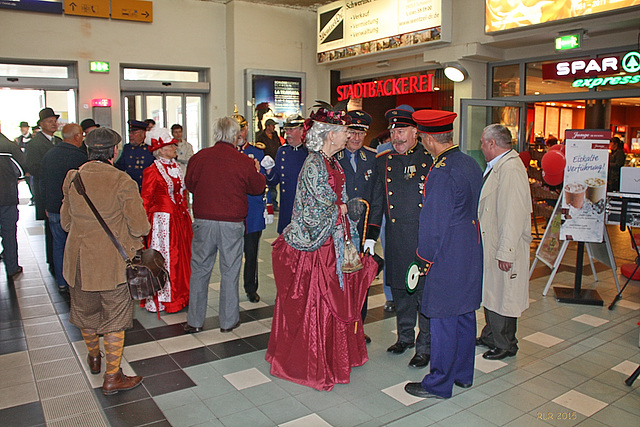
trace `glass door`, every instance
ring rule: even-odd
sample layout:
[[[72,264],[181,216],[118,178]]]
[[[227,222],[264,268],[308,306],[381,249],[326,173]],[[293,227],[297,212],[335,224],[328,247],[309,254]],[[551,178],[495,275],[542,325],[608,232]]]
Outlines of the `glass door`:
[[[485,127],[490,124],[501,124],[509,128],[514,139],[514,145],[519,152],[528,145],[527,135],[531,135],[531,131],[526,129],[526,104],[522,102],[464,99],[461,100],[460,143],[461,150],[474,158],[484,170],[486,163],[480,147],[480,138]]]

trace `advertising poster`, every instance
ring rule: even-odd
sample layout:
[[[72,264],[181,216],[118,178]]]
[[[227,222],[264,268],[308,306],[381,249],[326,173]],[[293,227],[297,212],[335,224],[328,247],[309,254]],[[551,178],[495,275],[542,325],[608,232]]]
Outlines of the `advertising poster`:
[[[603,239],[609,150],[609,140],[611,136],[611,132],[607,130],[567,130],[565,134],[565,152],[566,162],[563,187],[562,212],[563,220],[560,231],[560,240],[600,243]]]
[[[562,245],[559,238],[561,225],[561,214],[556,209],[553,214],[552,219],[549,223],[538,249],[537,257],[542,260],[545,264],[551,268],[554,266],[560,251]]]
[[[296,114],[304,115],[303,100],[303,77],[294,77],[271,75],[254,74],[251,78],[251,88],[254,105],[252,113],[255,114],[254,119],[254,130],[257,132],[262,130],[262,124],[269,118],[274,119],[280,126],[289,115]]]

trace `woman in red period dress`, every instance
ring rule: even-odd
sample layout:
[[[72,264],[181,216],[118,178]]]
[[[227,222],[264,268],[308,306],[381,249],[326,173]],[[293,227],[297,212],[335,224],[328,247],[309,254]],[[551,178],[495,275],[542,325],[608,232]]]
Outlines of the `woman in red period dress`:
[[[355,247],[359,247],[356,225],[349,217],[359,219],[363,206],[358,199],[348,201],[344,190],[345,174],[333,155],[345,147],[348,139],[347,126],[349,118],[344,111],[335,110],[325,103],[305,123],[309,153],[299,176],[291,223],[273,244],[272,260],[277,292],[272,328],[266,358],[271,365],[271,374],[284,379],[320,390],[331,390],[336,383],[349,383],[351,367],[363,365],[368,359],[360,314],[367,291],[377,272],[377,264],[368,256],[360,258],[364,267],[357,272],[343,273],[345,236],[350,237]]]
[[[183,174],[176,160],[177,154],[177,143],[167,129],[154,127],[147,135],[145,141],[156,158],[155,162],[144,170],[141,194],[151,227],[151,231],[146,239],[147,247],[158,250],[165,258],[166,267],[170,274],[170,280],[154,299],[148,299],[141,304],[150,312],[165,311],[169,313],[178,312],[188,304],[189,296],[190,265],[192,236],[191,219],[188,211]]]

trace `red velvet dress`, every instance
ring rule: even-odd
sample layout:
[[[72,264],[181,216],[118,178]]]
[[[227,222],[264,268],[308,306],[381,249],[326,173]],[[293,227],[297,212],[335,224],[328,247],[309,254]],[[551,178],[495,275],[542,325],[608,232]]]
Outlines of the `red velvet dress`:
[[[266,359],[271,365],[271,375],[320,390],[330,391],[336,383],[349,383],[351,367],[363,365],[368,359],[360,312],[369,286],[377,273],[377,266],[370,256],[362,257],[364,268],[356,272],[343,274],[344,291],[341,289],[336,271],[336,256],[332,237],[328,238],[319,249],[312,252],[299,251],[290,246],[281,235],[273,244],[272,259],[277,292],[273,321]],[[341,168],[335,170],[329,167],[329,182],[335,193],[341,196],[345,178]]]
[[[170,281],[158,294],[158,301],[147,300],[141,304],[150,311],[156,312],[156,301],[159,309],[171,313],[178,312],[188,304],[189,298],[189,290],[192,231],[190,216],[188,212],[183,175],[178,165],[174,160],[156,159],[153,164],[144,170],[141,194],[151,227],[151,231],[146,239],[146,246],[160,251],[165,258],[165,266],[170,274]]]

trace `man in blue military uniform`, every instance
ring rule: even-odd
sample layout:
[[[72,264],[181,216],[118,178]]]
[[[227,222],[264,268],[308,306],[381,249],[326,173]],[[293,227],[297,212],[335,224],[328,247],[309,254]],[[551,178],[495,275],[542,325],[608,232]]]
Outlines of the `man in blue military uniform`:
[[[471,387],[473,381],[476,333],[475,311],[479,308],[481,299],[483,259],[477,209],[482,180],[482,171],[473,158],[461,152],[458,146],[453,144],[453,123],[456,113],[437,110],[422,110],[413,114],[425,147],[434,158],[434,164],[427,178],[424,191],[424,201],[420,216],[418,244],[416,260],[424,277],[423,313],[431,319],[431,361],[430,372],[421,382],[409,383],[404,388],[408,393],[420,397],[450,398],[454,384],[463,388]]]
[[[303,164],[307,157],[308,151],[302,140],[304,119],[298,114],[287,117],[284,125],[287,143],[278,149],[275,160],[275,167],[267,172],[267,183],[271,188],[279,184],[280,192],[279,218],[277,227],[277,231],[280,235],[285,227],[290,223],[297,185],[298,176]]]
[[[260,302],[260,297],[257,292],[258,286],[258,252],[261,235],[266,226],[265,210],[267,201],[266,198],[267,191],[265,186],[265,193],[261,195],[248,195],[248,211],[245,223],[244,246],[244,255],[245,259],[244,270],[244,288],[247,296],[250,302],[255,303]],[[233,117],[240,126],[240,131],[237,142],[238,149],[249,157],[261,163],[265,156],[264,151],[265,144],[261,142],[257,142],[253,145],[247,141],[248,129],[247,122],[244,116],[240,115],[236,107]],[[262,166],[260,172],[265,175],[265,168]],[[273,222],[273,216],[271,215],[270,221]]]
[[[375,163],[376,156],[375,151],[363,146],[365,136],[372,120],[371,116],[366,112],[359,110],[354,110],[347,113],[351,118],[351,123],[348,127],[348,132],[350,136],[346,148],[334,155],[343,168],[346,180],[346,189],[349,200],[358,197],[370,202],[374,179]],[[362,242],[363,231],[365,218],[365,212],[363,212],[357,225],[357,229]],[[363,324],[365,320],[368,306],[366,298],[361,312]],[[367,343],[371,342],[370,337],[365,333],[365,339]]]
[[[132,177],[137,183],[140,191],[142,184],[143,170],[154,162],[154,157],[148,149],[146,144],[144,144],[148,123],[143,121],[129,120],[129,143],[125,144],[122,150],[122,153],[119,158],[114,164],[119,169],[124,171]]]
[[[409,348],[416,347],[416,352],[408,366],[419,368],[427,366],[430,358],[430,336],[429,319],[420,313],[423,288],[422,283],[413,294],[408,293],[405,286],[405,277],[408,267],[414,261],[417,245],[418,223],[422,202],[425,179],[432,164],[432,159],[422,146],[418,145],[416,125],[412,118],[413,108],[407,105],[402,105],[386,112],[385,116],[389,122],[393,148],[379,153],[376,162],[376,179],[373,185],[369,225],[364,249],[373,253],[375,242],[379,235],[383,214],[385,218],[385,261],[387,281],[390,285],[396,310],[396,318],[398,335],[396,343],[386,350],[396,354],[402,354]],[[418,317],[419,333],[415,340],[415,331],[416,317]]]

